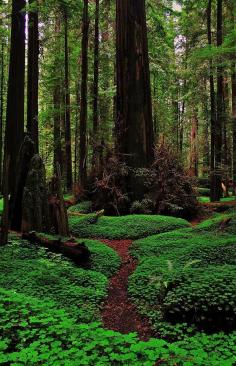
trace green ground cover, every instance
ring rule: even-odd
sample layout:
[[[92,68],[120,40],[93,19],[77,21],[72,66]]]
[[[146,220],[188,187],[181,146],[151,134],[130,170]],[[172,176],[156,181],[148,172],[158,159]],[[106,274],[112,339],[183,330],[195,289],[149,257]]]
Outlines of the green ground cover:
[[[189,223],[185,220],[179,218],[156,215],[132,215],[116,217],[111,217],[105,216],[101,217],[94,223],[95,214],[84,216],[69,216],[70,227],[73,234],[79,237],[92,238],[122,239],[134,239],[144,237],[150,235],[173,230],[188,227]]]
[[[99,306],[107,294],[108,278],[118,269],[120,262],[118,255],[110,248],[103,244],[95,241],[83,241],[88,246],[92,253],[92,262],[90,271],[75,266],[69,261],[65,259],[60,255],[49,253],[44,249],[34,247],[26,242],[16,238],[12,238],[11,243],[4,247],[0,248],[0,286],[8,290],[13,290],[22,294],[40,299],[42,298],[55,301],[59,308],[64,308],[70,313],[76,316],[79,321],[88,322],[99,319]]]
[[[136,303],[142,313],[148,314],[159,336],[165,338],[174,340],[187,338],[203,330],[207,332],[218,332],[225,329],[231,330],[236,328],[236,320],[235,316],[236,304],[235,300],[236,296],[235,288],[236,282],[236,242],[233,230],[227,233],[210,230],[204,230],[197,228],[179,230],[152,236],[134,242],[132,249],[132,254],[139,259],[139,264],[134,274],[130,277],[129,288],[130,295]],[[209,227],[209,223],[201,223],[199,227]]]
[[[188,342],[182,342],[170,344],[160,339],[152,339],[147,342],[139,341],[135,332],[126,335],[103,329],[99,323],[79,324],[63,310],[58,309],[58,304],[21,295],[11,291],[7,291],[0,288],[0,325],[1,329],[0,348],[0,364],[21,365],[69,365],[104,366],[108,365],[121,366],[153,366],[155,362],[171,366],[178,365],[188,366],[193,365],[210,366],[233,365],[236,360],[236,349],[235,345],[236,337],[235,332],[226,337],[223,333],[216,336],[207,336],[203,334],[193,338],[189,338]]]

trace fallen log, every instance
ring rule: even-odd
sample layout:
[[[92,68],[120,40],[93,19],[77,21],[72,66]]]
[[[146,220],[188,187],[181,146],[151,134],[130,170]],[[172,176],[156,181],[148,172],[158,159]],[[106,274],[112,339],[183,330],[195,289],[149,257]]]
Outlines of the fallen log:
[[[89,268],[90,264],[91,253],[85,244],[86,243],[78,243],[74,238],[70,238],[64,243],[61,238],[55,239],[50,239],[45,236],[41,236],[33,231],[31,232],[22,234],[22,239],[27,240],[33,244],[41,246],[46,248],[50,251],[54,253],[58,253],[62,254],[66,257],[72,261],[77,265],[87,268]]]

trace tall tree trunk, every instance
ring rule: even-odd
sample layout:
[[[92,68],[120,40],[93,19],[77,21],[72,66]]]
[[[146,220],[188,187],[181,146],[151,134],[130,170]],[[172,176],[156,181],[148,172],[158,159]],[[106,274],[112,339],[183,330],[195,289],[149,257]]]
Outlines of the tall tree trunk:
[[[2,40],[1,51],[1,66],[0,85],[0,192],[2,192],[2,179],[3,173],[2,175],[3,169],[3,158],[2,160],[3,154],[3,120],[4,100],[4,81],[5,83],[4,69],[5,65],[4,64],[4,43]]]
[[[122,160],[132,167],[146,167],[152,163],[154,155],[154,140],[152,114],[148,51],[147,34],[145,4],[145,0],[116,0],[116,12],[117,16],[116,23],[116,31],[117,37],[116,41],[117,53],[117,65],[116,63],[117,75],[116,124],[116,150]]]
[[[210,166],[211,170],[211,201],[216,201],[218,200],[217,187],[217,179],[215,161],[215,147],[216,133],[215,129],[216,127],[216,112],[215,91],[214,84],[213,65],[212,58],[210,61],[210,65],[209,69],[210,75],[209,79],[210,85],[210,94],[211,116],[211,162]],[[208,42],[209,46],[212,46],[212,0],[208,0],[207,15],[207,26]]]
[[[61,135],[61,112],[60,114],[61,106],[61,86],[60,73],[58,73],[58,64],[57,55],[55,55],[54,66],[54,71],[55,83],[53,89],[53,97],[54,113],[53,117],[54,123],[54,131],[53,135],[54,139],[54,174],[56,174],[56,168],[58,162],[61,167],[61,169],[63,169],[62,162],[62,158]],[[55,24],[55,34],[56,38],[55,42],[57,43],[57,38],[58,38],[60,34],[60,30],[61,26],[60,17],[56,17]]]
[[[217,114],[215,130],[215,165],[216,175],[215,198],[216,200],[220,200],[222,191],[221,186],[221,179],[222,179],[221,175],[222,153],[222,132],[224,113],[223,90],[223,68],[220,64],[217,68]],[[222,0],[217,0],[217,46],[220,47],[223,41],[223,15]]]
[[[68,53],[69,55],[68,44],[68,19],[67,10],[65,10],[64,15],[64,38],[65,44],[64,42],[65,62],[65,141],[66,147],[65,145],[66,159],[66,183],[67,189],[69,192],[72,188],[72,162],[71,139],[71,132],[70,109],[70,96],[69,73],[69,60]]]
[[[10,157],[9,176],[9,194],[13,194],[15,185],[17,159],[21,144],[22,144],[24,136],[24,92],[25,70],[25,14],[23,10],[25,7],[25,0],[13,0],[12,4],[11,35],[10,57],[9,68],[8,90],[7,101],[6,121],[5,144],[5,160],[8,155]]]
[[[81,185],[83,186],[86,184],[87,176],[87,92],[88,70],[88,33],[89,29],[88,10],[88,0],[84,0],[83,18],[82,41],[82,71],[81,92],[80,115],[80,153],[79,176]]]
[[[98,141],[98,129],[99,125],[98,104],[98,99],[99,67],[99,0],[96,0],[95,22],[94,46],[94,70],[93,91],[93,169],[95,173],[96,173],[98,165],[98,147],[97,149]]]
[[[30,10],[29,15],[28,40],[28,76],[27,99],[27,131],[30,137],[35,145],[35,152],[38,153],[39,151],[39,143],[38,120],[38,93],[39,71],[39,41],[38,18],[38,10]],[[33,0],[29,0],[30,6],[36,2]]]
[[[233,62],[232,69],[231,81],[232,85],[232,116],[233,134],[233,176],[234,192],[236,195],[236,64],[234,63]]]

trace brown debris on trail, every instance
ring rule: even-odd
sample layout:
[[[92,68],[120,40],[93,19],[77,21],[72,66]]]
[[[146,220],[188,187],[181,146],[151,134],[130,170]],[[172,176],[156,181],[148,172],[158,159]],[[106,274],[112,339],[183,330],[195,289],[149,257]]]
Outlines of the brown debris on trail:
[[[134,272],[138,262],[130,256],[129,251],[132,241],[130,240],[103,240],[101,241],[118,252],[122,260],[122,263],[119,271],[111,278],[108,292],[108,296],[102,310],[102,319],[105,328],[125,334],[132,332],[137,332],[141,340],[147,340],[153,336],[153,332],[151,329],[148,319],[141,316],[138,312],[136,307],[128,297],[128,280],[130,275]]]

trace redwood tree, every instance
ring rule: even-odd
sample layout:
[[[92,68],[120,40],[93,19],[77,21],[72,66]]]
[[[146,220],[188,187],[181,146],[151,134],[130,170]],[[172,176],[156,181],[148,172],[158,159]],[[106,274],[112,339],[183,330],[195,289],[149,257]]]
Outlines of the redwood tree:
[[[81,91],[80,114],[80,153],[79,172],[79,176],[81,185],[84,186],[86,182],[87,176],[87,165],[86,161],[87,159],[87,94],[88,72],[88,33],[89,29],[88,10],[88,0],[84,0],[83,16],[82,39],[82,70]]]
[[[69,72],[69,60],[68,37],[68,18],[67,9],[65,9],[64,12],[64,40],[65,68],[65,139],[66,167],[66,182],[67,190],[71,190],[72,188],[72,162],[71,141],[71,129],[70,106],[70,95]]]
[[[11,195],[14,191],[16,175],[16,169],[17,159],[20,147],[23,141],[24,133],[24,92],[25,70],[25,16],[24,9],[26,4],[25,0],[13,0],[12,3],[11,30],[11,38],[10,53],[9,70],[8,89],[7,102],[6,121],[5,144],[5,160],[8,156],[10,157],[9,178],[9,192]]]
[[[116,63],[117,75],[116,121],[116,150],[121,160],[125,161],[130,167],[146,167],[151,163],[154,155],[153,149],[154,145],[151,99],[149,67],[146,18],[145,5],[145,0],[116,0],[116,12],[117,16],[116,23],[116,33],[117,37],[116,41],[117,55]]]
[[[39,41],[38,18],[38,11],[34,9],[30,9],[29,16],[28,39],[28,76],[27,99],[27,131],[35,145],[35,151],[38,152],[39,150],[39,145],[38,122],[38,93],[39,71]],[[33,0],[29,0],[30,6],[36,2]]]

